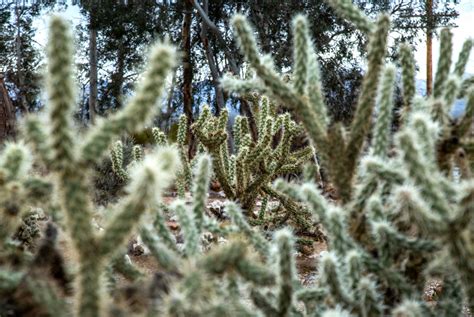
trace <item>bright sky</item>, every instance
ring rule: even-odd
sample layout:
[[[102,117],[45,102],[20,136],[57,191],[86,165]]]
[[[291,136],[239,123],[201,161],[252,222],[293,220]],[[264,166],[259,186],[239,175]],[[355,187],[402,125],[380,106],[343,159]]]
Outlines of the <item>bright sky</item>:
[[[460,0],[460,4],[456,5],[456,8],[459,13],[458,18],[453,22],[458,26],[452,29],[453,37],[453,63],[456,61],[459,53],[465,40],[470,37],[474,39],[474,0]],[[419,67],[419,71],[417,75],[417,78],[426,80],[426,46],[423,41],[417,48],[415,58]],[[439,42],[437,37],[433,41],[433,74],[435,74],[439,55]],[[470,56],[469,61],[467,65],[466,72],[470,74],[474,74],[474,50]]]

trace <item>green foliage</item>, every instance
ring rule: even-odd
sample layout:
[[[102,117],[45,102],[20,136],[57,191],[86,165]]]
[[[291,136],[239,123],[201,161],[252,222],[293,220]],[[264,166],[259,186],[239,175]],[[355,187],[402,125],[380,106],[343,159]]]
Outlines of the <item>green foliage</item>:
[[[313,157],[314,153],[310,145],[297,150],[292,149],[293,140],[302,132],[301,127],[291,119],[289,114],[277,114],[273,104],[269,102],[268,97],[261,97],[259,105],[260,105],[257,123],[258,134],[256,140],[252,140],[249,129],[247,118],[238,116],[235,120],[233,129],[235,144],[234,152],[231,157],[228,144],[227,117],[227,111],[223,110],[219,117],[215,117],[210,114],[210,108],[206,105],[193,127],[195,133],[199,141],[211,156],[214,163],[214,172],[227,198],[239,200],[243,208],[249,211],[249,216],[253,218],[253,208],[258,197],[265,197],[277,199],[284,207],[285,213],[297,223],[307,224],[304,219],[305,213],[300,210],[301,206],[285,194],[270,188],[270,182],[279,176],[294,173],[301,171],[302,165]],[[266,219],[270,222],[276,219]]]

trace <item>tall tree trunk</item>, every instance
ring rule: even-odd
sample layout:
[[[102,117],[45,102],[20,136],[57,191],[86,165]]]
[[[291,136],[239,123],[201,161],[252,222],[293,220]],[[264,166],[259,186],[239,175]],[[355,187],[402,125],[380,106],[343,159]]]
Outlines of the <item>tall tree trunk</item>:
[[[4,77],[3,74],[0,74],[0,144],[15,134],[15,112],[7,91],[3,81]]]
[[[203,8],[202,8],[197,0],[187,0],[195,7],[202,19],[203,23],[205,23],[211,32],[215,35],[218,42],[221,43],[224,48],[224,53],[228,59],[229,65],[231,72],[235,75],[240,75],[240,69],[237,63],[234,55],[234,51],[228,46],[221,33],[221,30],[211,21]],[[245,114],[248,118],[252,137],[255,141],[257,137],[257,129],[255,119],[252,111],[248,103],[244,98],[240,98],[241,109],[243,114]]]
[[[212,49],[209,44],[208,35],[208,28],[206,24],[202,18],[200,35],[202,44],[204,48],[211,74],[216,97],[216,115],[220,114],[220,110],[225,106],[224,94],[219,82],[221,75],[214,58],[214,54]],[[203,9],[207,16],[208,14],[208,0],[203,0]]]
[[[114,99],[114,105],[116,109],[122,109],[122,89],[124,80],[125,62],[125,55],[126,53],[124,49],[123,42],[123,38],[121,38],[121,42],[119,44],[117,55],[117,61],[116,72],[112,74],[112,87],[111,92]]]
[[[93,124],[95,120],[95,116],[97,104],[98,93],[97,80],[98,76],[97,71],[97,31],[94,18],[95,18],[95,14],[92,8],[90,12],[89,35],[89,88],[90,86],[89,95],[89,119],[91,124]]]
[[[22,56],[21,29],[21,22],[20,18],[22,13],[20,9],[20,4],[16,3],[15,7],[16,23],[16,30],[17,32],[15,42],[16,67],[17,75],[17,81],[19,92],[19,105],[23,112],[28,113],[28,107],[25,94],[25,89],[24,76],[22,66],[23,58],[22,60]]]
[[[191,34],[192,12],[192,1],[186,0],[182,27],[182,53],[183,58],[182,62],[183,66],[183,81],[182,88],[184,112],[187,118],[188,124],[188,132],[189,150],[188,155],[191,157],[194,152],[194,145],[193,138],[190,127],[193,121],[193,102],[192,89],[193,73],[191,57]]]

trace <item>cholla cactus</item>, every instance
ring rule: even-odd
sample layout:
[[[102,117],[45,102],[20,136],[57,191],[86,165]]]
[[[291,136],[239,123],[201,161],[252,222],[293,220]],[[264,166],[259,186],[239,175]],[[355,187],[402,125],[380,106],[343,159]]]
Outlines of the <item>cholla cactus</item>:
[[[116,176],[123,181],[129,180],[129,171],[134,164],[143,160],[144,150],[141,145],[137,144],[132,147],[131,154],[131,159],[129,164],[125,166],[124,163],[124,147],[123,142],[119,140],[114,143],[111,147],[110,152],[110,158],[112,165],[112,169]],[[156,146],[166,146],[168,143],[166,139],[166,135],[157,127],[153,127],[151,130],[153,140]]]
[[[257,119],[258,137],[256,141],[252,140],[246,118],[237,116],[233,127],[236,150],[230,157],[227,142],[228,133],[226,128],[228,117],[228,112],[224,109],[219,117],[211,116],[210,108],[206,105],[193,127],[198,139],[206,148],[213,158],[215,174],[220,183],[225,194],[228,199],[239,199],[243,207],[248,210],[252,210],[258,197],[270,197],[280,200],[290,218],[299,218],[298,222],[304,222],[302,214],[299,210],[298,204],[284,194],[270,188],[269,183],[280,175],[298,172],[304,163],[313,157],[314,153],[312,147],[308,146],[296,151],[292,151],[291,146],[295,137],[302,132],[301,127],[292,120],[288,114],[276,115],[272,105],[266,97],[261,97],[258,121]],[[272,142],[279,135],[279,140],[276,145]]]
[[[66,22],[58,17],[51,17],[48,50],[48,71],[49,121],[50,131],[44,132],[34,117],[25,125],[28,138],[42,160],[58,177],[57,187],[59,191],[63,210],[67,216],[66,220],[67,229],[78,255],[79,265],[78,279],[80,287],[77,292],[77,302],[78,316],[98,316],[100,312],[101,285],[100,278],[104,267],[104,263],[125,240],[144,212],[155,203],[161,190],[170,183],[176,164],[176,152],[171,149],[163,149],[139,163],[130,174],[129,194],[120,206],[115,218],[111,220],[102,234],[96,233],[91,223],[92,211],[85,174],[104,154],[112,140],[124,132],[132,133],[142,128],[152,117],[156,108],[156,101],[162,92],[166,77],[175,64],[173,48],[165,44],[158,44],[152,49],[149,68],[129,105],[108,120],[102,121],[87,134],[82,145],[77,144],[74,139],[71,113],[74,102],[72,75],[72,42]],[[116,151],[115,164],[121,164],[120,152]]]
[[[474,92],[469,90],[467,108],[463,117],[456,121],[450,118],[449,110],[462,85],[458,77],[464,68],[471,45],[466,44],[452,74],[447,60],[440,61],[434,95],[426,100],[413,94],[411,78],[404,78],[405,117],[402,128],[392,136],[391,125],[395,71],[392,65],[383,65],[388,19],[384,15],[375,24],[355,8],[349,0],[332,0],[332,5],[370,37],[369,66],[363,86],[356,116],[349,132],[337,124],[329,125],[323,99],[315,54],[311,51],[305,18],[295,18],[295,73],[291,82],[280,80],[268,58],[259,57],[251,32],[242,16],[233,19],[246,56],[258,74],[251,85],[282,102],[301,115],[312,145],[300,151],[291,152],[291,141],[300,130],[288,114],[276,116],[268,99],[262,100],[258,121],[258,139],[252,141],[245,119],[237,118],[234,130],[237,147],[233,160],[226,142],[227,112],[215,118],[205,106],[193,129],[211,156],[200,155],[195,163],[191,205],[179,200],[172,206],[178,217],[185,243],[180,247],[167,226],[158,199],[163,188],[169,184],[178,169],[185,176],[184,169],[177,166],[179,152],[172,148],[160,145],[156,152],[137,161],[125,174],[129,182],[126,195],[101,233],[96,232],[92,223],[92,205],[88,193],[87,173],[119,135],[140,128],[148,119],[174,60],[174,50],[165,45],[156,47],[151,58],[151,67],[131,104],[115,116],[93,128],[82,145],[76,144],[72,134],[70,113],[72,105],[70,40],[64,20],[52,17],[49,57],[50,131],[44,132],[38,120],[31,118],[25,124],[27,138],[41,162],[57,176],[56,186],[62,210],[66,216],[65,227],[78,256],[76,316],[97,316],[101,314],[101,278],[108,263],[132,279],[145,297],[146,309],[139,312],[147,315],[186,316],[387,316],[459,315],[463,302],[474,311],[474,227],[473,223],[474,185],[468,164],[464,165],[461,179],[449,173],[452,153],[464,147],[464,136],[474,111]],[[258,195],[277,198],[295,222],[309,226],[318,220],[328,232],[328,252],[321,254],[315,284],[305,288],[297,281],[293,233],[286,229],[277,230],[272,240],[251,226],[252,217],[246,217],[236,202],[228,202],[225,208],[233,224],[219,224],[205,214],[206,197],[212,168],[230,199],[240,199],[244,207],[252,206]],[[25,270],[14,270],[0,251],[0,302],[8,292],[19,302],[27,296],[41,306],[40,315],[69,314],[70,307],[43,278],[46,259],[61,268],[55,276],[56,284],[69,284],[55,245],[55,232],[49,225],[44,242]],[[23,144],[9,144],[0,156],[0,244],[6,247],[18,223],[19,215],[30,200],[27,193],[45,194],[40,181],[28,175],[30,156]],[[140,235],[161,269],[146,288],[142,285],[147,282],[117,251],[148,209],[155,213],[154,227],[141,226]],[[340,200],[327,200],[312,181],[299,185],[280,181],[270,184],[276,176],[291,171],[313,154],[313,146],[317,149],[339,191]],[[422,299],[424,284],[433,276],[444,281],[437,305],[429,306]],[[222,245],[203,248],[202,238],[209,232],[228,238]],[[413,75],[411,53],[402,53],[403,77]],[[450,60],[450,35],[443,30],[442,50]],[[360,160],[363,144],[370,129],[373,137],[367,154]],[[122,151],[112,152],[115,169],[123,168]],[[250,84],[227,78],[227,84],[248,91]],[[377,102],[377,120],[372,128],[369,120]],[[276,147],[272,142],[280,129],[281,135]],[[262,206],[263,222],[269,212]],[[110,312],[123,313],[113,306]],[[460,136],[448,142],[446,137]]]
[[[191,178],[191,169],[186,146],[187,135],[188,127],[187,118],[184,114],[180,116],[178,124],[177,143],[179,151],[181,163],[181,168],[177,176],[178,196],[182,198],[184,197],[186,189],[190,188]]]
[[[6,240],[11,237],[20,223],[23,215],[27,210],[26,201],[32,201],[42,197],[42,191],[40,187],[46,188],[46,194],[49,194],[49,184],[33,178],[28,175],[31,165],[31,154],[24,144],[18,143],[7,143],[0,156],[0,212],[2,219],[0,223],[0,244],[2,245],[7,242]]]
[[[159,146],[163,146],[167,144],[166,134],[158,128],[157,127],[153,127],[151,131],[152,131],[153,141],[154,139],[155,144]]]
[[[451,55],[451,35],[447,29],[442,32],[440,57],[433,96],[424,101],[414,95],[414,64],[410,50],[405,45],[401,50],[404,106],[404,125],[393,140],[391,136],[391,117],[393,105],[394,66],[384,66],[389,18],[383,15],[374,23],[347,0],[330,1],[335,10],[349,19],[369,38],[368,53],[368,66],[354,119],[348,131],[338,123],[329,125],[323,98],[321,93],[317,65],[305,18],[300,16],[294,19],[294,52],[295,59],[293,81],[289,83],[280,78],[266,57],[260,57],[252,31],[243,15],[234,17],[233,24],[242,52],[258,76],[249,82],[228,77],[222,82],[227,89],[245,93],[252,89],[262,92],[291,108],[300,118],[339,194],[341,200],[334,204],[326,200],[319,192],[314,184],[307,184],[298,189],[280,182],[275,187],[292,197],[299,197],[314,214],[314,218],[323,224],[329,235],[329,253],[321,259],[319,280],[316,288],[297,291],[296,298],[304,302],[308,313],[314,313],[314,309],[343,309],[349,313],[361,316],[384,315],[391,312],[398,316],[413,307],[413,315],[428,314],[432,309],[421,302],[421,293],[427,277],[424,273],[433,259],[433,254],[449,254],[448,265],[436,265],[436,275],[446,281],[447,292],[437,309],[444,311],[449,307],[463,307],[459,293],[448,291],[458,282],[464,291],[464,300],[472,309],[474,297],[472,293],[472,267],[466,264],[473,261],[474,231],[469,213],[474,201],[472,180],[457,182],[450,172],[454,152],[464,145],[461,141],[472,119],[474,103],[474,93],[467,91],[467,105],[465,114],[457,121],[450,117],[450,110],[462,84],[460,80],[472,43],[466,41],[454,71],[450,75]],[[370,121],[377,102],[379,104],[377,121],[372,129],[373,138],[369,154],[359,163],[363,146],[372,126]],[[455,273],[449,269],[449,264],[457,269]],[[397,149],[389,156],[393,145]],[[408,300],[397,307],[402,299]]]
[[[114,143],[111,147],[110,154],[110,158],[112,165],[112,170],[117,177],[123,181],[130,181],[130,170],[137,164],[144,159],[144,151],[142,145],[134,145],[131,150],[131,159],[128,164],[124,164],[124,147],[123,142],[119,140]]]
[[[115,174],[122,180],[127,180],[129,176],[127,171],[123,166],[123,157],[124,155],[123,144],[121,141],[117,141],[112,147],[110,154],[110,156],[112,164],[112,169]]]
[[[359,155],[370,128],[370,118],[375,105],[375,97],[385,55],[389,20],[387,16],[382,16],[377,23],[367,22],[367,18],[361,19],[362,14],[346,1],[342,1],[343,5],[337,7],[342,8],[346,15],[354,18],[353,22],[369,33],[369,42],[368,55],[369,63],[354,120],[350,128],[350,133],[346,133],[340,124],[328,125],[328,121],[318,73],[319,71],[315,53],[311,43],[306,19],[301,16],[296,17],[293,24],[294,44],[294,84],[287,83],[272,69],[267,61],[259,55],[257,46],[251,29],[243,16],[237,15],[233,18],[233,24],[242,52],[256,73],[258,80],[254,87],[281,102],[286,106],[297,112],[322,159],[323,165],[327,170],[342,199],[346,202],[351,199],[351,184],[355,175]],[[226,78],[223,82],[225,89],[241,91],[242,83],[239,79]]]

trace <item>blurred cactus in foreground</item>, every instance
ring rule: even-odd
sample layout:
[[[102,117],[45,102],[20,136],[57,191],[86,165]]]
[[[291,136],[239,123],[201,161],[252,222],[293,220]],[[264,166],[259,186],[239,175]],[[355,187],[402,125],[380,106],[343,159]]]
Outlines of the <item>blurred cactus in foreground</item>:
[[[88,174],[95,163],[99,161],[113,140],[125,132],[132,133],[138,130],[151,119],[156,110],[156,101],[161,94],[168,74],[174,66],[174,49],[166,44],[158,44],[151,51],[149,67],[128,106],[109,119],[101,122],[88,132],[82,145],[76,142],[73,134],[72,111],[74,104],[74,96],[72,74],[72,41],[68,27],[62,18],[52,17],[49,34],[47,84],[49,100],[48,108],[49,112],[49,131],[45,131],[37,118],[29,118],[25,124],[25,134],[40,160],[57,176],[56,187],[61,205],[61,210],[66,214],[66,228],[76,252],[79,266],[77,279],[79,287],[76,291],[76,300],[77,314],[81,316],[98,316],[101,310],[102,284],[101,278],[106,262],[126,240],[134,226],[139,223],[140,216],[156,203],[162,189],[167,186],[174,175],[177,159],[175,150],[164,148],[135,165],[129,175],[131,180],[127,190],[128,194],[117,207],[116,216],[111,219],[102,233],[95,232],[92,222],[92,206],[89,194]],[[21,173],[25,173],[20,156],[15,165],[8,166],[6,178],[13,179]],[[117,148],[115,152],[115,167],[123,160]],[[136,160],[141,159],[141,149],[135,149]]]
[[[451,35],[447,29],[441,32],[441,53],[432,97],[424,98],[414,94],[414,58],[408,46],[400,47],[403,96],[402,125],[392,134],[393,95],[397,68],[384,62],[390,23],[386,14],[372,22],[348,0],[328,0],[338,13],[350,20],[368,39],[368,64],[354,120],[348,129],[329,120],[324,102],[317,59],[309,35],[306,18],[298,15],[294,20],[294,66],[291,81],[281,79],[269,56],[260,56],[252,30],[244,17],[237,14],[232,21],[241,49],[257,76],[244,80],[228,77],[223,80],[224,87],[244,93],[254,90],[266,96],[260,102],[256,141],[251,138],[245,118],[237,116],[233,130],[235,145],[233,153],[227,144],[227,111],[216,118],[206,106],[192,128],[204,150],[190,162],[185,150],[185,123],[181,118],[178,148],[166,145],[166,137],[158,129],[151,130],[158,147],[150,152],[136,146],[132,151],[134,162],[128,166],[124,164],[122,143],[116,141],[121,135],[138,131],[151,120],[168,73],[174,66],[174,49],[163,43],[152,48],[149,67],[128,106],[90,129],[81,143],[76,142],[72,122],[73,94],[71,37],[64,21],[54,16],[51,21],[48,54],[48,124],[33,116],[24,121],[24,135],[34,154],[22,143],[6,144],[0,155],[0,315],[51,316],[127,316],[131,315],[162,316],[460,316],[464,305],[474,311],[474,187],[467,135],[474,114],[474,93],[461,78],[473,43],[468,40],[451,72]],[[127,182],[126,194],[116,204],[104,207],[104,218],[98,225],[88,183],[93,167],[112,146],[111,156],[114,172]],[[318,269],[310,286],[301,285],[294,255],[301,227],[311,227],[320,222],[328,235],[328,249],[316,258]],[[305,184],[289,183],[276,177],[298,170],[313,157],[315,148],[339,195],[327,200],[305,166]],[[51,217],[33,254],[21,244],[21,232],[28,230],[34,206],[42,206]],[[138,232],[153,261],[152,273],[139,271],[121,249],[133,232]],[[224,222],[213,218],[206,207],[208,190],[213,170],[227,197]],[[180,196],[189,189],[191,198],[180,197],[168,206],[160,198],[163,191],[177,176],[182,185]],[[443,284],[434,306],[423,300],[424,286],[434,278]],[[451,118],[451,106],[458,96],[468,97],[464,116]],[[306,131],[311,144],[297,151],[291,147],[294,137]],[[36,176],[32,162],[54,175],[54,183]],[[286,211],[269,215],[269,199],[277,199]],[[63,256],[64,247],[57,242],[62,231],[69,237],[64,243],[75,251],[68,257]],[[276,114],[271,101],[281,103],[295,114]],[[259,197],[263,199],[260,215],[248,216]],[[263,231],[252,224],[267,224],[272,221],[274,232]],[[172,230],[164,209],[177,215]],[[293,232],[283,226],[289,217],[296,225]],[[124,288],[115,276],[119,273],[130,282]],[[302,120],[303,129],[295,122]]]

